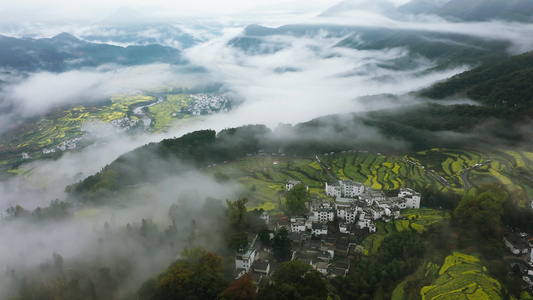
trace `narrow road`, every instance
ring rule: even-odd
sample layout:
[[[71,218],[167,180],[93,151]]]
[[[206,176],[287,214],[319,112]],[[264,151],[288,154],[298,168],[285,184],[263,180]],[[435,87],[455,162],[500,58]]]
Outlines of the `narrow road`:
[[[316,154],[316,159],[324,170],[326,170],[326,171],[330,177],[334,179],[335,181],[339,181],[340,179],[335,176],[329,167],[328,167],[319,159],[317,155]]]
[[[469,181],[468,178],[470,171],[474,169],[480,168],[493,162],[492,161],[491,159],[490,159],[485,162],[481,164],[476,166],[472,166],[461,172],[460,176],[464,186],[460,189],[468,189],[472,186]]]
[[[477,166],[472,166],[461,172],[460,177],[463,184],[463,187],[456,187],[449,184],[443,177],[438,174],[433,170],[424,167],[425,170],[429,171],[429,175],[430,174],[439,182],[449,188],[466,190],[471,188],[472,186],[468,179],[470,172],[474,169],[479,168],[491,163],[493,160],[490,159],[485,162]],[[512,171],[511,167],[506,163],[502,162],[508,169]],[[408,163],[410,163],[414,165],[419,167],[423,167],[416,164],[412,162],[408,161]]]

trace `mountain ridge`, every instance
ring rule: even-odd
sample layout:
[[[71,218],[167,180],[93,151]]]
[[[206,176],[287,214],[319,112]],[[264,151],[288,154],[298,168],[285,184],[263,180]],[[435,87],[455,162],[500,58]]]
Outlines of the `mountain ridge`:
[[[96,66],[106,63],[114,63],[126,65],[153,63],[157,62],[175,64],[183,63],[180,51],[174,48],[157,45],[135,46],[122,47],[113,45],[93,43],[84,41],[68,33],[62,33],[53,37],[36,39],[30,38],[17,38],[0,35],[0,67],[17,69],[28,72],[37,71],[43,71],[60,72],[81,67]]]

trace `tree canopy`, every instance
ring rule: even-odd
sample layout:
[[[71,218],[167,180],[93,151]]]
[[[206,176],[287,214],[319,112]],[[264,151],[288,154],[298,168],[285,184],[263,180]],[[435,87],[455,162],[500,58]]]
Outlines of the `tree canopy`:
[[[149,281],[139,290],[138,295],[141,299],[157,300],[162,299],[214,299],[220,295],[228,285],[222,273],[223,267],[222,258],[214,253],[205,251],[199,248],[189,249],[186,248],[182,253],[182,258],[173,263],[169,268],[154,281]]]
[[[309,194],[306,186],[302,184],[298,184],[293,187],[288,193],[286,197],[286,204],[288,213],[292,215],[301,215],[307,212],[307,209],[304,202],[309,202],[310,200]]]
[[[327,299],[328,292],[325,281],[322,278],[319,272],[315,270],[309,265],[297,260],[289,262],[282,263],[279,270],[274,273],[272,277],[273,284],[270,285],[265,288],[260,296],[261,299],[309,299]]]

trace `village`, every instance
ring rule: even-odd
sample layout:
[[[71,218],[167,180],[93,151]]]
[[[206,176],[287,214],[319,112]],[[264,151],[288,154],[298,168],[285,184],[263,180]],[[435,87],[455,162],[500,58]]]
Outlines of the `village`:
[[[306,205],[308,211],[305,215],[280,217],[271,215],[268,211],[263,211],[259,217],[272,233],[284,228],[287,232],[291,245],[291,261],[298,260],[307,264],[327,278],[348,275],[356,257],[364,254],[366,249],[362,246],[363,239],[377,230],[376,222],[380,221],[386,223],[404,219],[400,212],[406,209],[420,209],[421,194],[409,188],[401,188],[396,197],[387,197],[384,192],[367,187],[360,183],[348,180],[340,180],[337,182],[325,183],[325,194],[335,200],[333,201],[315,194]],[[237,279],[250,272],[255,282],[259,284],[273,273],[278,265],[271,258],[272,248],[260,244],[257,234],[248,233],[248,246],[235,253],[235,278]],[[522,275],[523,289],[533,291],[533,236],[508,229],[504,232],[504,242],[508,252],[506,259],[508,271],[519,268]],[[285,185],[287,193],[297,185],[303,185],[302,181],[288,180]]]
[[[280,217],[272,216],[266,210],[259,216],[271,232],[275,232],[284,228],[288,233],[288,238],[291,243],[291,260],[299,260],[311,266],[326,277],[346,276],[356,256],[364,254],[365,250],[361,243],[364,238],[377,230],[376,221],[389,222],[402,219],[401,210],[411,208],[420,208],[421,195],[412,189],[404,188],[400,189],[397,197],[387,197],[384,192],[366,187],[361,183],[350,181],[339,181],[325,184],[325,195],[335,198],[334,203],[324,197],[314,196],[306,205],[308,213],[304,215]],[[275,269],[277,265],[267,259],[271,256],[272,248],[263,246],[258,240],[258,235],[248,233],[248,246],[235,253],[235,279],[251,272],[255,282],[259,284],[264,278],[269,276]],[[299,181],[289,180],[286,184],[287,193],[296,186],[304,184]]]
[[[231,105],[229,100],[223,96],[217,94],[203,93],[196,94],[190,94],[189,96],[195,100],[187,106],[172,114],[173,117],[189,114],[193,116],[207,115],[210,114],[223,111],[226,112],[230,109]]]

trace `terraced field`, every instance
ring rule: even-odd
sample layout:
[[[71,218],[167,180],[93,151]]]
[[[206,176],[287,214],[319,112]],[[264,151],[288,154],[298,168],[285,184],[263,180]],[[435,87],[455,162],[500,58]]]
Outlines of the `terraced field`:
[[[416,153],[409,157],[418,162],[426,168],[434,171],[442,177],[447,184],[455,188],[460,188],[464,186],[463,180],[461,177],[461,173],[475,166],[486,163],[490,158],[485,154],[476,150],[461,150],[436,148]]]
[[[355,152],[323,157],[321,159],[334,173],[339,179],[348,179],[363,183],[375,189],[391,190],[400,188],[408,185],[416,189],[418,187],[424,187],[429,184],[441,186],[437,179],[420,166],[410,162],[404,157],[389,156],[379,155],[375,153],[369,153],[365,151],[353,151]]]
[[[410,227],[404,226],[420,233],[426,230],[426,227],[434,223],[441,222],[444,218],[449,217],[449,212],[442,211],[431,209],[427,209],[424,208],[420,209],[407,209],[401,211],[401,215],[406,218],[408,223],[410,223]]]
[[[291,158],[283,156],[250,156],[239,161],[211,168],[209,172],[220,172],[242,183],[247,188],[256,185],[255,195],[250,195],[251,204],[261,208],[268,201],[279,204],[279,191],[284,188],[285,180],[299,180],[308,185],[312,193],[323,195],[324,182],[347,179],[362,182],[367,186],[377,189],[392,190],[402,187],[410,187],[418,191],[430,185],[444,191],[449,190],[463,194],[465,188],[491,182],[500,181],[513,191],[523,191],[524,197],[522,205],[528,205],[527,199],[533,197],[533,176],[528,174],[533,174],[533,153],[525,152],[506,152],[502,151],[484,152],[477,150],[432,149],[403,156],[389,156],[361,151],[349,151],[339,154],[318,156],[320,164],[315,157],[305,158]],[[424,227],[412,224],[410,229],[422,231]],[[404,230],[401,223],[395,225],[397,230]],[[427,224],[415,222],[422,226]]]
[[[221,173],[240,183],[244,194],[250,200],[248,204],[249,209],[260,208],[280,211],[281,194],[285,191],[285,184],[287,180],[299,180],[308,185],[310,193],[325,196],[324,192],[323,179],[327,178],[327,172],[321,169],[317,169],[315,160],[304,158],[290,158],[282,156],[250,156],[241,160],[212,166],[206,170],[212,174]]]
[[[377,252],[383,240],[392,233],[396,231],[411,230],[421,233],[425,231],[427,226],[434,223],[442,221],[449,213],[432,209],[408,209],[402,211],[401,214],[406,219],[393,221],[386,223],[379,221],[376,224],[377,229],[375,233],[368,236],[363,240],[362,244],[365,249],[365,255],[370,255]]]
[[[377,229],[375,233],[368,236],[363,240],[362,245],[365,249],[364,254],[369,255],[377,253],[378,249],[385,238],[391,234],[396,230],[393,223],[385,223],[381,221],[376,223]]]
[[[456,252],[455,252],[446,258],[444,264],[440,269],[439,276],[432,285],[423,287],[420,294],[423,300],[444,299],[502,299],[501,287],[498,281],[490,277],[483,267],[480,265],[480,261],[476,257]]]

